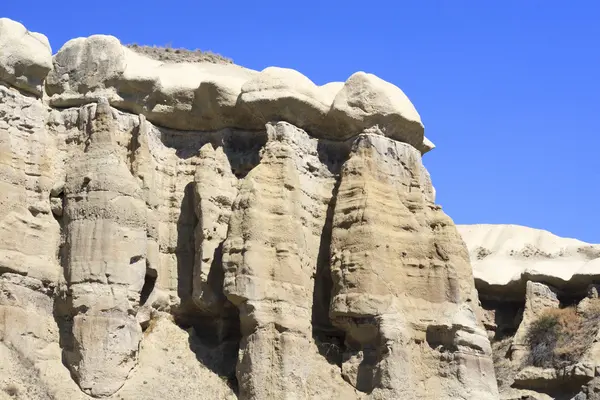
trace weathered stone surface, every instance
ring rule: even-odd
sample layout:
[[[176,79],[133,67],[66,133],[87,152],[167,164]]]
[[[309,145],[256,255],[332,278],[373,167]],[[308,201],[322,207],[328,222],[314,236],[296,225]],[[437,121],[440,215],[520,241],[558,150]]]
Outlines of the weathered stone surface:
[[[467,254],[452,222],[432,201],[427,179],[423,180],[420,153],[412,147],[374,134],[363,134],[356,139],[349,157],[343,167],[333,220],[332,255],[333,296],[330,311],[334,323],[346,332],[347,360],[354,363],[353,358],[369,360],[360,362],[363,377],[369,375],[368,379],[356,377],[351,381],[360,390],[386,398],[497,398],[490,347],[485,332],[477,322],[474,312],[476,305],[469,277],[471,272]],[[460,374],[459,382],[449,377]],[[439,365],[434,359],[444,360]]]
[[[176,397],[183,399],[214,399],[233,400],[237,398],[231,384],[225,379],[227,374],[228,357],[235,359],[235,354],[218,347],[207,346],[198,340],[193,328],[187,331],[183,330],[172,322],[168,315],[162,314],[155,316],[140,345],[139,356],[139,367],[113,399],[141,400],[157,398],[168,399]]]
[[[56,154],[54,138],[48,133],[45,125],[49,110],[38,101],[32,98],[23,96],[0,85],[0,272],[7,271],[27,275],[46,282],[57,282],[62,272],[57,259],[60,231],[59,225],[50,212],[49,193],[53,183],[53,177],[56,172],[54,162]]]
[[[223,243],[227,236],[233,203],[237,195],[238,180],[232,171],[232,167],[222,147],[214,148],[209,142],[200,149],[200,159],[196,169],[194,190],[196,214],[198,219],[195,235],[197,253],[195,258],[193,290],[193,299],[200,308],[213,308],[223,301],[222,296],[222,275],[221,265],[222,261]]]
[[[239,307],[242,335],[237,373],[241,398],[312,398],[323,390],[334,398],[352,398],[354,390],[346,386],[333,367],[319,355],[312,339],[311,319],[314,286],[313,275],[316,270],[328,205],[334,189],[335,178],[322,160],[326,155],[319,151],[319,142],[294,126],[281,122],[275,125],[267,125],[268,140],[261,152],[261,161],[240,183],[238,195],[234,203],[228,236],[223,247],[223,265],[225,270],[224,291],[230,301]]]
[[[285,68],[269,67],[254,76],[243,85],[239,101],[241,105],[249,110],[249,114],[257,116],[259,124],[263,125],[267,122],[281,120],[288,121],[309,131],[322,132],[325,124],[325,119],[332,103],[327,101],[331,96],[327,96],[327,91],[334,89],[335,85],[330,86],[324,90],[320,90],[312,81],[297,71]]]
[[[406,95],[397,87],[383,80],[372,74],[357,72],[347,79],[343,87],[337,94],[331,107],[331,117],[340,132],[359,133],[365,129],[377,126],[385,136],[410,144],[420,149],[424,140],[422,123],[418,113]],[[431,147],[429,140],[424,147]]]
[[[137,354],[142,331],[134,316],[146,269],[146,206],[140,198],[141,191],[124,162],[120,159],[115,137],[118,127],[106,99],[101,99],[96,108],[88,108],[89,126],[85,146],[82,152],[74,152],[67,169],[65,182],[66,256],[66,279],[70,287],[74,317],[72,329],[73,347],[66,352],[67,363],[83,391],[94,396],[107,396],[116,392],[124,383],[137,361]]]
[[[30,32],[21,24],[6,18],[0,18],[0,81],[40,97],[43,90],[42,86],[45,78],[52,67],[52,53],[47,37],[39,33]]]
[[[87,38],[77,38],[66,43],[54,57],[54,67],[48,76],[46,86],[51,105],[60,107],[86,104],[104,96],[112,105],[136,113],[140,113],[159,125],[184,130],[215,130],[236,125],[237,119],[249,119],[235,106],[243,84],[257,72],[231,64],[218,65],[210,63],[166,63],[151,59],[122,46],[114,36],[95,35]]]
[[[0,85],[0,358],[0,388],[31,400],[54,399],[238,398],[243,399],[498,399],[489,341],[483,328],[466,249],[451,221],[435,203],[435,190],[420,157],[434,145],[425,138],[418,114],[400,89],[369,74],[356,73],[347,81],[318,86],[296,71],[273,67],[257,72],[233,65],[164,63],[133,52],[108,35],[70,40],[56,55],[41,100]]]

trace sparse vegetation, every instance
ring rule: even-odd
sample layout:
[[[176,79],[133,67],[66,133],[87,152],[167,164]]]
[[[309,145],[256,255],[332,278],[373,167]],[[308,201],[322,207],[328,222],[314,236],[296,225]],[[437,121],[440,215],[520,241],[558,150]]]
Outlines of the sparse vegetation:
[[[584,312],[578,313],[574,306],[557,309],[548,309],[531,325],[527,333],[527,342],[530,348],[529,364],[539,367],[552,368],[560,368],[577,363],[593,342],[598,332],[598,326],[600,322],[600,300],[594,299]]]
[[[499,340],[492,341],[492,353],[496,379],[499,388],[506,388],[510,386],[514,380],[513,378],[514,372],[512,368],[510,358],[508,354],[512,343],[512,336],[507,336]]]
[[[341,366],[343,353],[344,351],[341,345],[339,338],[333,337],[324,337],[320,338],[314,338],[319,352],[329,363],[334,364]]]
[[[5,393],[12,397],[18,397],[20,393],[20,388],[14,383],[9,383],[4,389]]]
[[[231,64],[233,63],[232,59],[223,56],[209,51],[193,50],[178,48],[174,48],[169,44],[163,47],[157,46],[149,46],[133,44],[128,44],[127,47],[136,52],[147,56],[153,59],[161,61],[174,63],[179,62],[190,62],[194,63],[205,62],[217,64]]]
[[[476,250],[477,258],[478,260],[482,260],[483,259],[491,254],[491,250],[482,247],[478,247]]]

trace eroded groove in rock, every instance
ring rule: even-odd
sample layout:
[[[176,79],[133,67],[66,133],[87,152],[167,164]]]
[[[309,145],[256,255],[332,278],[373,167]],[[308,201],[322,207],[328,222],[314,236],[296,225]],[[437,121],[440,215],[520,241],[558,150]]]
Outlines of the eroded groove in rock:
[[[321,354],[328,361],[341,367],[342,355],[344,351],[345,332],[332,324],[329,314],[333,284],[330,265],[331,255],[331,241],[334,212],[340,183],[339,174],[344,160],[331,159],[330,154],[339,153],[339,146],[336,147],[337,152],[332,152],[322,146],[319,150],[321,160],[327,163],[335,178],[330,200],[327,207],[323,229],[321,233],[317,263],[314,280],[311,321],[313,337]],[[341,153],[347,155],[347,150]]]
[[[193,276],[193,271],[195,260],[195,235],[194,231],[197,224],[197,220],[194,208],[194,183],[190,182],[180,189],[180,184],[181,180],[177,179],[173,186],[175,193],[182,189],[183,193],[179,209],[172,207],[171,212],[172,218],[176,220],[176,235],[177,239],[174,253],[176,258],[178,283],[177,288],[177,294],[184,304],[191,301],[192,297],[193,283],[189,277]],[[176,176],[179,177],[179,170]]]

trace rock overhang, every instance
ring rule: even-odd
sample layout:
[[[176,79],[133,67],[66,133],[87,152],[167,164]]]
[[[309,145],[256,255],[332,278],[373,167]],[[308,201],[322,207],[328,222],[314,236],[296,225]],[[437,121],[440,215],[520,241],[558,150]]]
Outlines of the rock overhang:
[[[5,18],[0,18],[0,82],[5,82],[25,92],[40,97],[43,92],[43,81],[52,67],[52,53],[48,39],[42,34],[28,31],[21,23]]]
[[[73,107],[97,101],[100,97],[106,97],[112,106],[126,111],[145,115],[149,121],[167,128],[191,131],[211,131],[227,128],[262,130],[267,122],[282,120],[293,124],[307,131],[313,137],[335,140],[347,140],[375,126],[383,135],[412,145],[424,154],[435,147],[431,141],[424,137],[424,129],[419,113],[401,89],[369,73],[356,72],[344,82],[333,82],[318,86],[301,73],[289,68],[269,67],[259,72],[233,64],[194,63],[188,62],[177,63],[158,61],[122,45],[117,38],[107,35],[94,35],[70,40],[53,56],[47,39],[44,35],[28,32],[21,24],[3,18],[0,22],[0,48],[6,49],[0,56],[0,80],[40,97],[53,107]],[[9,44],[2,38],[10,38]]]
[[[584,296],[589,285],[600,280],[600,245],[587,243],[574,239],[559,237],[547,231],[516,225],[502,225],[481,224],[477,225],[456,225],[469,250],[475,282],[481,298],[490,299],[502,299],[506,301],[521,301],[525,295],[526,281],[539,282],[553,286],[562,293],[568,293],[573,296]]]

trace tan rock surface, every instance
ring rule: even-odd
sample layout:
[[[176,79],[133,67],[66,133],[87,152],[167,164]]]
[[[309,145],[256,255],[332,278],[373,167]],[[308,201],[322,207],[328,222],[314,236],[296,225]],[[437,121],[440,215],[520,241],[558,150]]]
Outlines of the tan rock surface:
[[[286,398],[290,396],[298,398],[353,398],[354,390],[346,386],[336,369],[318,354],[312,335],[311,319],[315,272],[327,210],[335,183],[333,175],[319,157],[318,141],[309,137],[305,132],[289,124],[281,122],[275,125],[267,125],[267,142],[261,151],[261,162],[240,182],[239,191],[234,204],[228,236],[223,247],[224,291],[230,301],[239,307],[242,335],[237,373],[241,398]]]
[[[466,250],[452,222],[435,203],[435,191],[420,156],[434,145],[424,138],[419,115],[400,89],[370,74],[356,73],[346,81],[317,86],[297,71],[273,67],[257,72],[231,64],[164,63],[129,50],[108,35],[70,40],[54,57],[52,70],[28,75],[26,88],[15,70],[0,79],[0,358],[0,394],[25,399],[257,399],[498,399],[488,339],[482,325]],[[44,97],[28,97],[14,88],[37,90],[45,78]],[[10,52],[41,66],[25,46]]]
[[[363,134],[356,139],[349,157],[343,167],[333,220],[331,267],[334,285],[330,313],[335,324],[346,332],[347,349],[344,359],[362,366],[351,381],[358,389],[382,398],[497,398],[490,346],[484,331],[478,323],[474,313],[478,302],[473,296],[468,257],[452,221],[432,202],[428,180],[423,178],[420,153],[410,146],[374,134]],[[450,376],[461,376],[458,382]],[[434,359],[443,360],[439,365]]]

